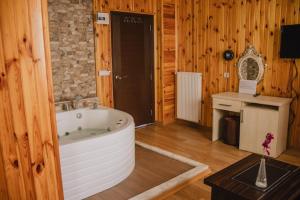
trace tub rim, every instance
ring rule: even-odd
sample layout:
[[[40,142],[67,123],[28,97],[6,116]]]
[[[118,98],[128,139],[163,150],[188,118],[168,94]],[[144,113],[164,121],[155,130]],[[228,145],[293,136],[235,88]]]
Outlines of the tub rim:
[[[115,112],[120,113],[125,116],[127,120],[126,123],[122,124],[122,126],[118,127],[117,126],[114,130],[98,135],[85,138],[79,139],[76,141],[71,142],[63,143],[60,142],[60,138],[58,138],[59,144],[59,146],[71,145],[72,144],[85,141],[107,136],[121,132],[121,130],[125,130],[126,129],[132,125],[135,127],[134,121],[132,116],[130,114],[120,110],[112,108],[101,106],[97,106],[99,107],[95,109],[87,108],[89,107],[83,108],[81,108],[68,111],[60,111],[56,113],[56,115],[62,113],[80,111],[88,111],[106,110],[109,112]],[[59,135],[58,132],[57,135]],[[57,116],[56,119],[57,121]]]

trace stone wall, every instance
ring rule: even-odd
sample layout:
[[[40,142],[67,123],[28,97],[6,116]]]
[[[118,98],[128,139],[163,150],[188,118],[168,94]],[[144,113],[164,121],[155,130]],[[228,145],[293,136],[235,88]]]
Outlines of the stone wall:
[[[48,0],[49,23],[51,50],[52,62],[53,78],[55,101],[62,101],[74,99],[74,97],[79,95],[84,98],[96,96],[95,58],[94,53],[94,45],[92,0]]]

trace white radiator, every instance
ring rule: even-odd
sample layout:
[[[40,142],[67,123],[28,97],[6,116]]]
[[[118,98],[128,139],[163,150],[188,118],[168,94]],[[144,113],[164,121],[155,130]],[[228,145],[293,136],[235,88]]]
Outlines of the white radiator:
[[[177,118],[198,123],[200,121],[201,111],[201,104],[202,84],[202,74],[200,73],[186,72],[177,72]]]

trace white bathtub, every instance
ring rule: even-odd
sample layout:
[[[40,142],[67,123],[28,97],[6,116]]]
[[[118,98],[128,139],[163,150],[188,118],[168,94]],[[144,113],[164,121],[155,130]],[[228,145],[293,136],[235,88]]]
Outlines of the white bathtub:
[[[117,110],[105,108],[100,108],[96,109],[81,109],[65,112],[57,113],[57,122],[60,146],[60,154],[64,195],[66,200],[71,200],[82,199],[107,189],[117,184],[129,176],[133,170],[135,165],[135,149],[134,122],[132,117],[128,114]]]

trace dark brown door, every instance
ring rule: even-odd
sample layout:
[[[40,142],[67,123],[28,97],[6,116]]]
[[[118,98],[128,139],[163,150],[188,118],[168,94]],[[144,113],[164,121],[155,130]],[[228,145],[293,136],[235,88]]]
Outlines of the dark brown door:
[[[153,74],[154,70],[153,63],[154,56],[153,41],[153,16],[127,13],[113,12],[111,16],[112,26],[112,42],[113,86],[114,102],[115,108],[130,113],[133,117],[137,126],[154,122],[154,78]]]

